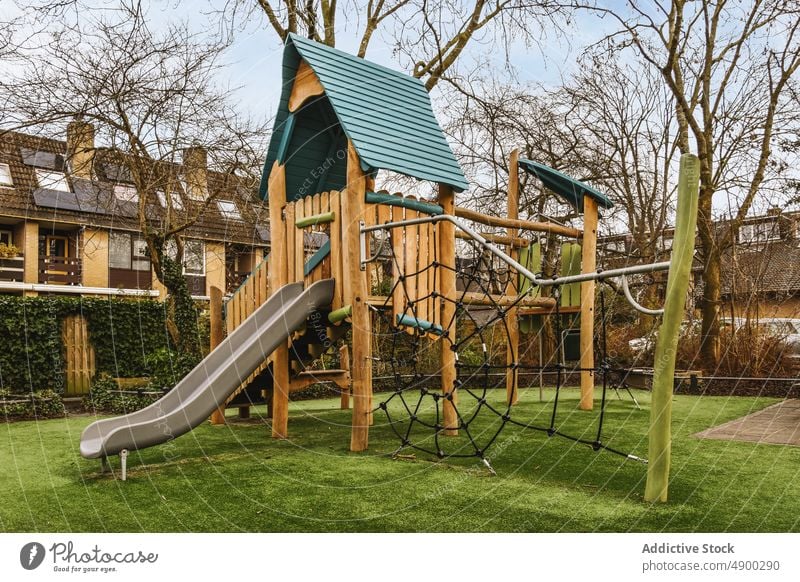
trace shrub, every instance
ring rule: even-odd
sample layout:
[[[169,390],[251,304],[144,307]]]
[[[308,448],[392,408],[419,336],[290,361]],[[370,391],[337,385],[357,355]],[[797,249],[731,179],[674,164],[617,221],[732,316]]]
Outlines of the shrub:
[[[65,412],[63,402],[59,394],[51,390],[44,390],[24,395],[7,390],[0,390],[0,411],[6,419],[37,419],[63,416]]]
[[[196,357],[189,354],[181,354],[168,349],[159,349],[145,356],[145,363],[149,372],[151,390],[168,390],[172,388],[196,366],[198,362]]]
[[[149,390],[136,390],[120,392],[117,381],[108,374],[102,374],[94,381],[89,394],[84,398],[83,405],[90,412],[106,412],[116,414],[126,414],[145,407],[161,397],[161,392],[153,393]]]

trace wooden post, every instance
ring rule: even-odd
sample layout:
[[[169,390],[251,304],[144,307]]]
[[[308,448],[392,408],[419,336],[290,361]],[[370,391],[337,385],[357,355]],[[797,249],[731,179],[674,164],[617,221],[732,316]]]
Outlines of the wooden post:
[[[360,223],[365,217],[366,176],[361,168],[359,157],[353,143],[348,143],[347,172],[347,187],[341,198],[343,248],[348,250],[343,255],[344,269],[346,273],[343,303],[352,305],[352,341],[351,368],[353,407],[350,450],[355,452],[366,450],[368,446],[372,384],[371,339],[371,322],[367,300],[368,294],[366,274],[360,267]]]
[[[345,344],[339,348],[340,369],[350,371],[350,352],[349,347]],[[345,410],[350,408],[350,386],[346,388],[340,387],[341,391],[340,398],[340,409]]]
[[[685,307],[693,259],[698,205],[699,173],[699,160],[694,154],[685,154],[681,157],[675,231],[663,317],[656,344],[650,418],[647,478],[644,499],[650,502],[658,501],[667,502],[671,454],[671,414],[676,354],[681,322],[685,315]]]
[[[508,219],[519,219],[519,184],[518,169],[519,149],[514,149],[511,153],[509,163],[509,177],[507,211]],[[514,306],[506,314],[506,324],[508,332],[507,345],[507,366],[513,366],[518,363],[519,353],[519,335],[518,312]],[[512,405],[518,402],[518,369],[509,367],[506,372],[506,380],[507,402]],[[516,295],[518,290],[513,277],[519,277],[512,273],[506,290],[507,295]],[[519,257],[519,250],[511,243],[508,247],[508,254],[516,261]],[[508,237],[513,241],[517,235],[517,229],[509,227],[507,231]]]
[[[582,370],[580,374],[581,384],[580,410],[592,410],[594,393],[594,354],[593,349],[594,325],[595,280],[581,282],[580,293],[581,304],[580,321],[580,366]],[[581,255],[581,273],[595,272],[596,268],[596,253],[598,210],[597,200],[587,195],[584,198],[584,220],[583,239]]]
[[[210,291],[210,302],[209,306],[210,312],[210,348],[212,352],[223,340],[224,335],[223,306],[223,292],[218,286],[211,286]],[[221,403],[219,407],[213,412],[210,420],[212,425],[221,425],[225,424],[225,403]]]
[[[441,323],[445,336],[450,338],[450,343],[443,338],[440,343],[441,388],[444,396],[443,405],[444,436],[456,436],[458,432],[458,420],[455,407],[457,403],[457,393],[455,389],[455,383],[457,378],[455,353],[450,349],[456,338],[455,305],[452,301],[443,300],[441,304]],[[456,263],[455,250],[455,227],[452,223],[444,221],[438,225],[439,231],[439,263],[443,266],[440,270],[440,293],[444,298],[457,299],[455,267]],[[453,215],[455,207],[455,194],[450,186],[439,184],[439,203],[445,214]],[[452,402],[447,399],[452,397]]]
[[[288,261],[295,259],[287,257],[287,234],[283,214],[286,203],[285,168],[276,162],[271,171],[269,179],[269,202],[271,245],[269,279],[271,293],[275,293],[288,282]],[[288,436],[289,354],[287,341],[277,348],[272,356],[273,368],[273,398],[272,437],[282,439]]]

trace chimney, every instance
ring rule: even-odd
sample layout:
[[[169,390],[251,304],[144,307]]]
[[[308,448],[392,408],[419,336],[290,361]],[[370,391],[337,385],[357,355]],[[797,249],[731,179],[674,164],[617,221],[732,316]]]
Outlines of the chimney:
[[[207,153],[206,149],[201,146],[191,146],[183,150],[183,173],[187,190],[187,194],[191,199],[199,201],[205,201],[208,196]]]
[[[87,179],[91,179],[95,150],[95,133],[94,128],[91,124],[80,119],[77,119],[67,125],[67,156],[71,173],[75,177]]]

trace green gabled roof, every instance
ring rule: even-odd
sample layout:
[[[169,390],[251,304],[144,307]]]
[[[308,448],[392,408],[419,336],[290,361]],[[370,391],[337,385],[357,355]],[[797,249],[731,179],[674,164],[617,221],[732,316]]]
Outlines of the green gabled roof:
[[[261,194],[266,196],[268,174],[275,160],[285,161],[287,178],[287,198],[292,199],[317,192],[344,188],[346,161],[341,155],[347,139],[352,141],[360,157],[364,171],[371,173],[383,169],[424,180],[447,184],[459,192],[469,187],[466,179],[434,115],[428,93],[420,80],[291,33],[286,42],[283,57],[283,89],[262,177]],[[311,67],[325,90],[325,96],[313,99],[292,115],[288,110],[288,102],[301,57]],[[319,169],[326,160],[331,160],[327,168]]]
[[[583,212],[583,197],[587,195],[595,199],[602,208],[609,209],[613,207],[613,203],[607,196],[588,185],[543,164],[528,159],[519,159],[519,165],[525,170],[539,178],[545,186],[578,210]]]

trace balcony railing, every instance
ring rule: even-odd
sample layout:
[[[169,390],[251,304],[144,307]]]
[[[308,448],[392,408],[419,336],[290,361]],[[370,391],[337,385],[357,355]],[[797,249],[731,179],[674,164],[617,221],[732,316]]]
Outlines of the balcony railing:
[[[39,256],[39,284],[46,284],[71,285],[77,285],[81,284],[81,260],[77,258],[52,256]]]
[[[0,258],[0,281],[18,282],[22,282],[24,278],[24,260],[22,256],[7,258]]]

